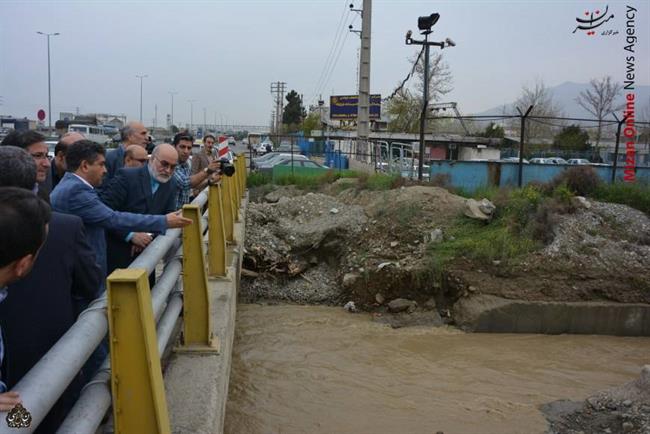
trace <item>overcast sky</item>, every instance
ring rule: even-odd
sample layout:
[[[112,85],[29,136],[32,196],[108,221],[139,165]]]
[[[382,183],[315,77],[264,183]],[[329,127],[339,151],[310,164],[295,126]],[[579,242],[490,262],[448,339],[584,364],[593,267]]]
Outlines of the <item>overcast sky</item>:
[[[124,113],[131,119],[139,119],[139,74],[145,74],[143,116],[147,125],[152,124],[155,103],[158,107],[158,125],[163,125],[172,105],[169,90],[178,92],[173,99],[175,124],[190,122],[190,100],[193,100],[193,122],[202,124],[204,107],[208,123],[268,125],[273,107],[270,82],[281,81],[304,96],[306,105],[316,101],[319,91],[327,101],[330,94],[356,94],[359,36],[346,30],[349,23],[360,29],[360,18],[346,6],[351,2],[360,9],[362,0],[174,1],[0,1],[0,114],[35,118],[38,108],[47,109],[47,39],[36,31],[61,33],[51,38],[52,103],[55,120],[61,111]],[[477,112],[516,100],[523,86],[541,78],[549,87],[568,81],[585,83],[594,78],[610,74],[618,83],[624,80],[626,52],[624,48],[626,4],[636,7],[636,83],[650,85],[650,11],[648,0],[598,2],[504,1],[420,1],[374,0],[372,6],[371,91],[387,96],[410,70],[408,60],[419,48],[403,44],[406,30],[417,30],[417,16],[438,12],[441,16],[432,36],[433,40],[453,39],[458,46],[442,51],[453,75],[453,89],[445,101],[457,101],[463,114]],[[596,10],[604,11],[606,5],[616,17],[597,29],[619,31],[615,36],[588,36],[580,31],[573,34],[577,17]]]

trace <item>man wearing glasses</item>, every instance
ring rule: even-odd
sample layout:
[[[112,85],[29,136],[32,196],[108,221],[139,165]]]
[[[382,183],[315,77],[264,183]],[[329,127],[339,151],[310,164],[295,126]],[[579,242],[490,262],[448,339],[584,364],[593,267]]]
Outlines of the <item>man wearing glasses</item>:
[[[178,159],[178,154],[174,147],[168,144],[160,144],[154,148],[151,158],[147,161],[145,153],[144,157],[145,163],[141,167],[121,168],[116,174],[99,193],[100,198],[104,204],[116,211],[138,214],[163,215],[176,210],[176,199],[177,187],[173,175]],[[108,275],[116,268],[127,268],[139,253],[151,243],[153,235],[147,232],[133,232],[126,230],[111,229],[106,231]]]
[[[149,161],[146,149],[138,145],[131,145],[126,148],[124,156],[124,168],[139,168],[144,166]]]
[[[176,208],[179,209],[185,204],[190,202],[191,194],[191,189],[197,187],[220,169],[220,165],[219,161],[212,161],[202,170],[193,175],[191,174],[190,157],[194,140],[192,136],[187,132],[180,132],[174,136],[173,143],[178,153],[178,166],[173,174],[177,184],[177,189]]]
[[[49,204],[49,192],[44,189],[39,188],[38,185],[45,182],[51,165],[48,155],[48,148],[45,142],[45,136],[35,131],[30,130],[22,132],[14,131],[7,135],[0,145],[3,146],[15,146],[24,149],[31,155],[35,162],[37,171],[36,176],[37,185],[34,186],[34,191],[41,199],[46,200]]]

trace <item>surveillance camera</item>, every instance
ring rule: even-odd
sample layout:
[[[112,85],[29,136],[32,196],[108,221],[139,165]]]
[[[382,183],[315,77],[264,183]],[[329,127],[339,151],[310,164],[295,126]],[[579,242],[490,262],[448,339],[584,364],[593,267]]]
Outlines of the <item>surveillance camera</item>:
[[[410,30],[408,30],[406,34],[406,39],[410,39],[412,35],[412,31]]]
[[[446,38],[445,41],[446,45],[449,46],[453,47],[456,46],[456,43],[452,40],[450,38]]]
[[[349,26],[350,31],[351,30],[353,29],[353,25],[351,23]]]
[[[349,6],[350,9],[353,9],[354,8],[354,4],[350,3]]]

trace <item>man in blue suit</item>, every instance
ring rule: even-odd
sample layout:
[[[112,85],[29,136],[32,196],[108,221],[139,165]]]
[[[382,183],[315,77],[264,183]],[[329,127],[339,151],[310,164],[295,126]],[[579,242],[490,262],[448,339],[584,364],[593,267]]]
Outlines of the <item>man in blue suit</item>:
[[[51,202],[54,210],[79,216],[83,220],[89,241],[95,252],[101,271],[102,280],[105,279],[107,270],[105,230],[137,231],[159,233],[164,233],[167,228],[177,228],[189,225],[191,220],[184,218],[178,213],[169,213],[165,215],[144,215],[115,211],[104,204],[100,199],[95,188],[101,185],[103,176],[106,172],[105,163],[105,151],[103,146],[87,140],[83,140],[75,143],[69,147],[66,156],[67,172],[51,194]]]
[[[168,144],[160,144],[153,150],[151,158],[145,166],[138,168],[123,168],[118,170],[116,175],[103,187],[99,194],[101,200],[109,207],[116,211],[143,214],[165,214],[175,211],[175,204],[177,188],[175,181],[172,175],[178,160],[178,154],[174,147]],[[136,233],[123,230],[109,230],[106,232],[108,275],[116,268],[127,268],[141,250],[145,248],[152,240],[152,234],[140,232]]]
[[[124,165],[124,157],[126,148],[131,145],[138,145],[146,148],[149,136],[146,128],[141,122],[130,122],[120,130],[122,143],[115,149],[109,151],[106,155],[106,168],[107,170],[106,181],[110,180],[116,173],[118,169],[122,168]]]
[[[79,217],[53,212],[49,224],[49,233],[28,277],[8,286],[8,297],[0,306],[0,322],[7,345],[6,358],[3,368],[3,376],[8,387],[12,387],[39,361],[76,321],[76,315],[73,299],[93,300],[100,285],[100,274],[93,250],[86,240],[83,223]],[[32,191],[36,182],[36,165],[34,159],[22,149],[11,146],[0,147],[0,187],[10,186]],[[49,433],[55,431],[73,404],[83,385],[82,379],[77,376],[35,432]]]

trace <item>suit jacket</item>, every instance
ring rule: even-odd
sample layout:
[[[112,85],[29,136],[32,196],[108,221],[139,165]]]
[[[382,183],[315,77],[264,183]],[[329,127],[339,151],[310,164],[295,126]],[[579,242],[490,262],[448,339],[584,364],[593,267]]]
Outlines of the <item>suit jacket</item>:
[[[99,193],[100,199],[109,207],[116,211],[140,214],[157,214],[162,215],[175,211],[176,184],[173,177],[166,183],[160,183],[155,193],[152,194],[151,178],[148,166],[146,165],[140,168],[123,168],[118,170],[116,174]],[[106,230],[108,274],[117,268],[126,268],[135,259],[131,255],[131,243],[125,240],[130,231],[118,230]]]
[[[103,203],[95,190],[71,172],[67,172],[61,181],[53,191],[51,195],[51,202],[53,210],[79,216],[83,221],[89,242],[93,249],[102,273],[102,279],[106,279],[107,271],[105,229],[143,232],[164,233],[167,227],[166,217],[158,215],[143,215],[114,211]]]
[[[124,160],[125,150],[124,146],[121,142],[116,149],[109,150],[106,154],[106,160],[105,164],[107,171],[104,181],[105,183],[114,177],[118,169],[122,168],[124,165]]]
[[[73,304],[73,297],[92,299],[96,296],[100,283],[100,270],[96,263],[95,255],[86,238],[83,223],[79,217],[54,212],[50,220],[48,236],[35,262],[31,272],[23,279],[8,286],[8,297],[0,306],[0,323],[5,339],[6,352],[3,367],[3,378],[10,388],[14,386],[47,352],[74,323],[76,319]],[[39,432],[54,432],[69,410],[83,383],[78,378],[71,385],[51,411],[39,428]]]

